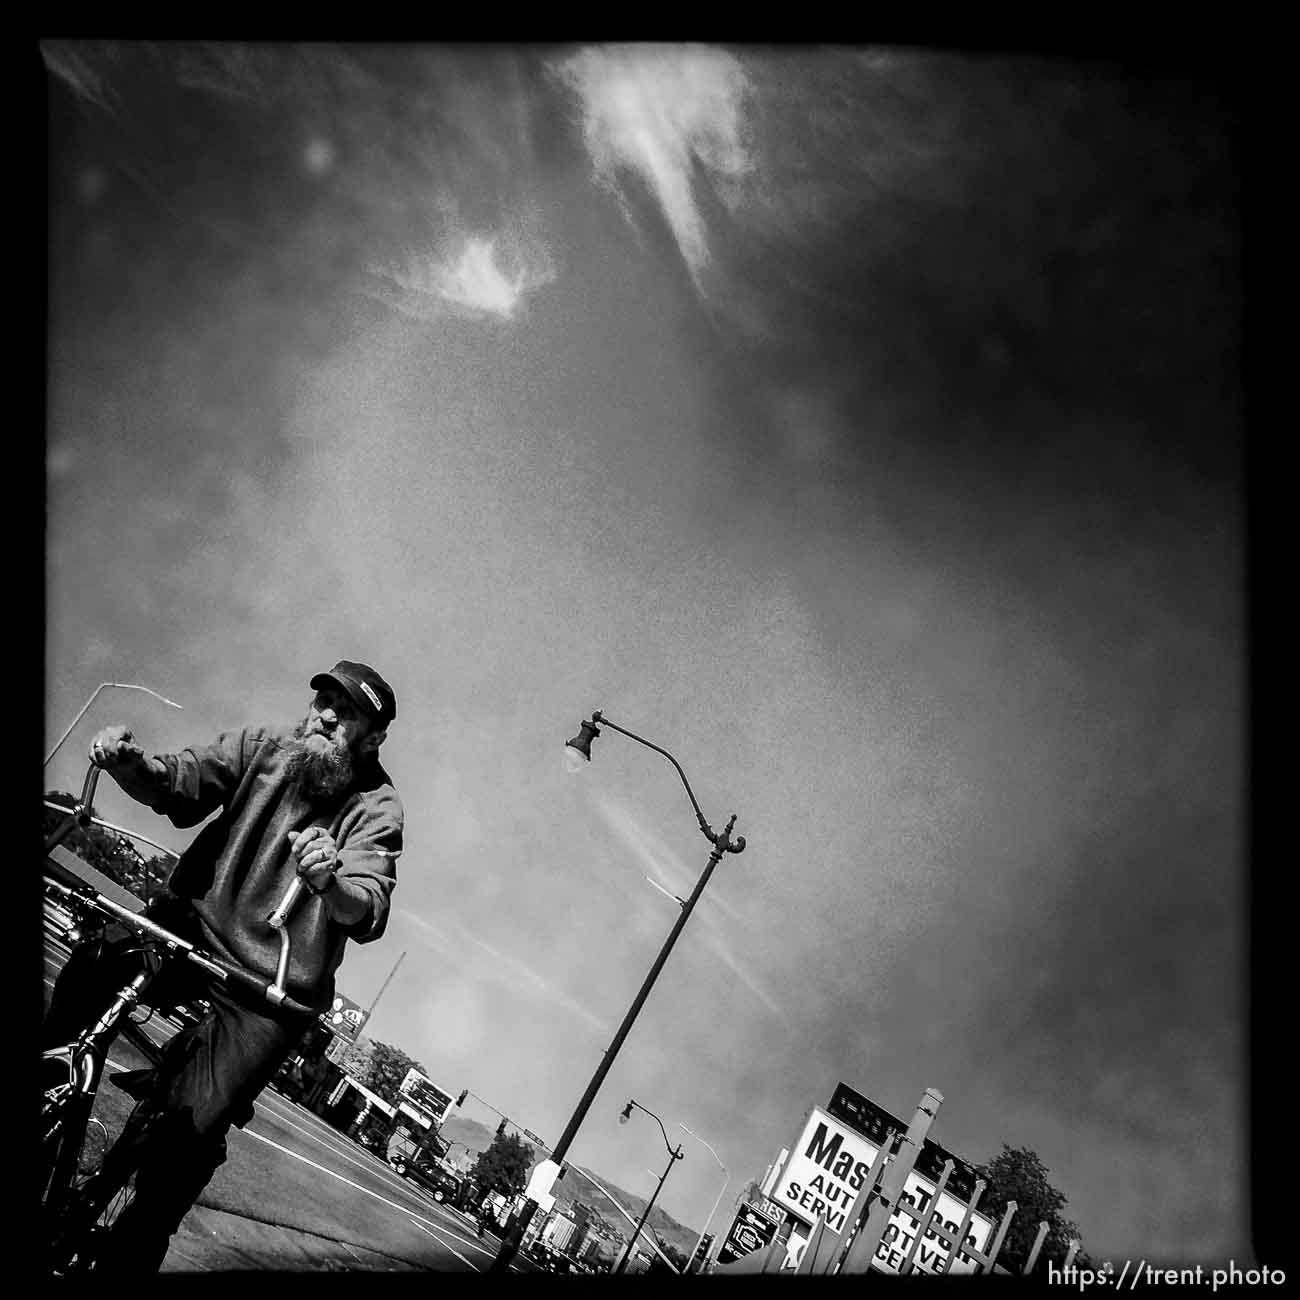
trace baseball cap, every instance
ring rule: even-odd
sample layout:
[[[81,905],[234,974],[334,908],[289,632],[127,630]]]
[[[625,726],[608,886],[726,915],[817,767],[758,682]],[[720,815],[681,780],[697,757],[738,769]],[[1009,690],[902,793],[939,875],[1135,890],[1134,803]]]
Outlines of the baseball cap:
[[[338,662],[327,672],[319,673],[311,678],[310,685],[315,691],[328,684],[335,684],[343,689],[366,717],[380,727],[385,727],[394,719],[396,710],[395,696],[390,686],[374,669],[363,663],[343,660]]]

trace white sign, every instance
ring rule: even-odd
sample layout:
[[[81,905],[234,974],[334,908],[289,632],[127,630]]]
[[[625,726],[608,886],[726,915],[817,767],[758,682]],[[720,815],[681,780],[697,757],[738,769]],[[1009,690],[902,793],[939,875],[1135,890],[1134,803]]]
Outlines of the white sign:
[[[344,995],[335,995],[330,1011],[321,1013],[320,1019],[336,1034],[350,1041],[356,1040],[362,1027],[368,1018],[368,1014],[360,1006]]]
[[[842,1233],[849,1213],[871,1170],[879,1146],[818,1108],[813,1108],[797,1143],[785,1161],[769,1198],[814,1230],[821,1219],[829,1232]],[[898,1208],[885,1228],[872,1265],[883,1272],[898,1273],[916,1236],[917,1222],[905,1208]],[[924,1273],[942,1272],[949,1252],[930,1230],[913,1255],[913,1270]],[[902,1199],[920,1218],[929,1210],[937,1185],[914,1171],[907,1178]],[[935,1219],[952,1233],[965,1215],[965,1205],[944,1192],[940,1197]],[[984,1251],[992,1233],[992,1223],[976,1211],[968,1226],[966,1240]],[[951,1273],[974,1272],[976,1261],[959,1258],[952,1264]]]
[[[824,1218],[828,1230],[839,1233],[843,1230],[847,1216],[870,1170],[877,1149],[875,1145],[818,1108],[814,1107],[799,1139],[784,1162],[768,1197],[812,1228]]]
[[[560,1164],[548,1159],[541,1161],[533,1170],[525,1194],[528,1198],[541,1203],[544,1196],[548,1196],[560,1172]]]
[[[441,1124],[452,1104],[451,1096],[437,1086],[417,1069],[413,1067],[408,1069],[399,1087],[399,1093],[410,1106],[418,1108],[422,1113],[420,1122],[425,1128]]]
[[[413,1119],[420,1125],[425,1128],[431,1127],[431,1120],[430,1116],[403,1101],[398,1105],[399,1112],[408,1116]]]

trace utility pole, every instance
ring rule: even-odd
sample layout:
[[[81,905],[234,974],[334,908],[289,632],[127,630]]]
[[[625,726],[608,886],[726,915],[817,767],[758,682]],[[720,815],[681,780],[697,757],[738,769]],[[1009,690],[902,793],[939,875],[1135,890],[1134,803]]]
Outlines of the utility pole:
[[[401,962],[408,953],[404,950],[397,959],[373,1000],[363,1023],[368,1024],[374,1010]]]

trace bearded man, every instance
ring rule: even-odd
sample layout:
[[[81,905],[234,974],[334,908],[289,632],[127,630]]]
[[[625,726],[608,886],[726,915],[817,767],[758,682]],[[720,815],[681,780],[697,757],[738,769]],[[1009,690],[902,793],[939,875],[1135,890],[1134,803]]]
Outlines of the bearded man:
[[[295,727],[252,726],[224,733],[212,745],[148,756],[125,727],[111,725],[94,736],[89,755],[128,795],[187,829],[215,815],[180,856],[164,893],[145,914],[185,938],[272,981],[281,955],[278,933],[266,922],[297,873],[310,893],[290,916],[291,955],[284,986],[296,1001],[322,1009],[330,1004],[347,942],[372,943],[384,933],[403,839],[404,809],[377,753],[397,710],[393,691],[373,667],[344,659],[309,682],[316,693],[303,720]],[[135,1199],[115,1224],[96,1266],[101,1271],[156,1271],[164,1260],[170,1238],[226,1155],[225,1133],[253,1117],[253,1101],[289,1058],[314,1020],[272,1006],[235,986],[210,986],[190,963],[170,963],[144,996],[149,1005],[168,1006],[200,996],[211,1006],[199,1022],[170,1039],[160,1068],[115,1077],[139,1101],[120,1140],[139,1146]],[[75,949],[56,982],[43,1034],[48,1047],[65,1041],[102,1010],[135,970],[134,939],[121,927],[110,926]]]

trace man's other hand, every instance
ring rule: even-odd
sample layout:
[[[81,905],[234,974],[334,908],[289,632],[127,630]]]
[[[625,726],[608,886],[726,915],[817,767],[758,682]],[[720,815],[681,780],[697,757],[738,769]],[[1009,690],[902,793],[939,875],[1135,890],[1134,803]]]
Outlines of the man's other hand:
[[[292,856],[298,861],[297,871],[314,891],[320,892],[328,886],[339,864],[337,847],[332,837],[323,827],[313,826],[302,831],[289,833]]]

